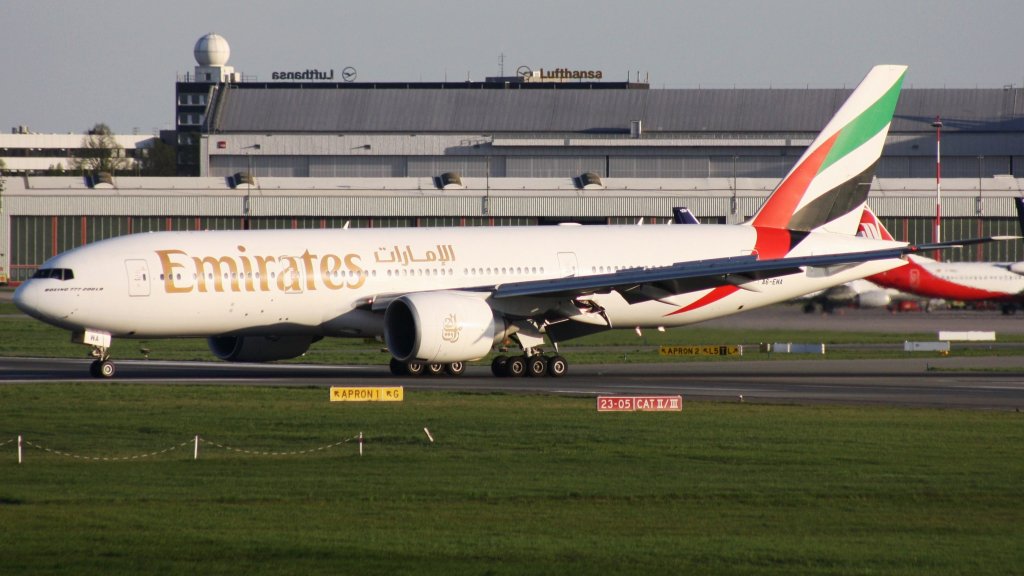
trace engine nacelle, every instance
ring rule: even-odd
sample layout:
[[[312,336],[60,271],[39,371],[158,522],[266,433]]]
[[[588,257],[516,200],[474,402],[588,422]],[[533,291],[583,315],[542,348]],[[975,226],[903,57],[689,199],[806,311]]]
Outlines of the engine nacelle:
[[[494,344],[505,335],[506,328],[504,322],[483,299],[475,295],[450,291],[440,291],[407,294],[391,302],[386,309],[384,335],[388,350],[398,361],[449,362],[476,360],[486,355]]]
[[[872,290],[859,294],[857,297],[859,306],[867,308],[880,308],[888,306],[891,302],[891,296],[884,290]]]
[[[309,348],[313,341],[313,337],[306,335],[288,335],[286,336],[218,336],[208,338],[208,346],[212,353],[217,357],[223,360],[235,362],[263,362],[294,358],[304,354]]]

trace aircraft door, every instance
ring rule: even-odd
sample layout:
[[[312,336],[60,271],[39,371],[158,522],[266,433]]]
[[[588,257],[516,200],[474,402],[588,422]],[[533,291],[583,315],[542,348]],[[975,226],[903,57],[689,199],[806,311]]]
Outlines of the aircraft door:
[[[136,297],[144,297],[150,295],[150,281],[149,277],[148,266],[145,260],[126,260],[125,265],[128,281],[128,288],[129,296]]]
[[[304,275],[296,264],[295,266],[290,266],[279,272],[278,285],[286,294],[299,294],[303,293],[303,287]],[[282,259],[287,258],[282,256]]]
[[[910,286],[915,289],[919,287],[920,281],[920,271],[912,268],[910,271]]]
[[[571,252],[559,252],[557,254],[560,272],[564,276],[576,276],[578,273],[578,264],[576,254]]]

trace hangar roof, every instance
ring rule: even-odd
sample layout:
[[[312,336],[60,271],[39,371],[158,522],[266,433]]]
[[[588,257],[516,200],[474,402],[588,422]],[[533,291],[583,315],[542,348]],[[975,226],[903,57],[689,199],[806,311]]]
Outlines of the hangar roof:
[[[243,82],[221,91],[214,105],[209,132],[350,133],[629,133],[631,121],[642,120],[644,133],[757,132],[818,132],[850,94],[850,89],[668,89],[646,90],[513,90],[491,89],[469,90],[422,89],[394,90],[367,89],[247,88]],[[945,130],[976,132],[1024,132],[1024,90],[1017,88],[996,89],[903,89],[891,130],[895,132],[928,132],[936,115],[941,116]]]

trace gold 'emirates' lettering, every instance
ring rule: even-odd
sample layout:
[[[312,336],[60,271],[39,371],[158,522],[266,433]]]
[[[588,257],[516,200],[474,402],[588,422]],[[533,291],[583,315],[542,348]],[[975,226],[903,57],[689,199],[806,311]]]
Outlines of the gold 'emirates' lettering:
[[[288,292],[314,291],[322,286],[328,290],[357,289],[366,282],[366,274],[361,264],[361,257],[354,253],[340,255],[329,253],[322,256],[306,250],[300,255],[260,255],[250,256],[246,254],[246,247],[239,244],[236,255],[214,256],[210,255],[196,256],[179,249],[157,250],[165,292],[170,293],[213,292],[268,292],[273,290]]]

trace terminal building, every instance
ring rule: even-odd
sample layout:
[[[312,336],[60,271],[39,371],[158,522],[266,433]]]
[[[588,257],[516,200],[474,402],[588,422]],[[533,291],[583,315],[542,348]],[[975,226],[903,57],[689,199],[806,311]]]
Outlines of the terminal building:
[[[82,177],[7,176],[0,212],[7,234],[0,234],[0,264],[15,281],[28,276],[46,258],[71,247],[114,235],[151,230],[278,227],[532,225],[566,222],[636,224],[666,222],[673,206],[687,206],[704,222],[739,222],[752,215],[851,91],[852,87],[824,89],[656,89],[641,81],[612,82],[602,71],[520,69],[518,76],[489,78],[482,82],[370,83],[353,81],[355,70],[275,72],[267,82],[234,71],[226,39],[211,33],[196,42],[194,72],[180,76],[176,84],[175,143],[178,149],[178,178],[136,178],[124,174],[102,183]],[[1012,200],[1024,187],[1024,89],[1011,87],[958,89],[903,88],[869,202],[898,237],[917,242],[930,240],[936,208],[936,139],[941,132],[943,238],[1018,233]],[[1019,242],[968,249],[956,259],[1024,260]]]

